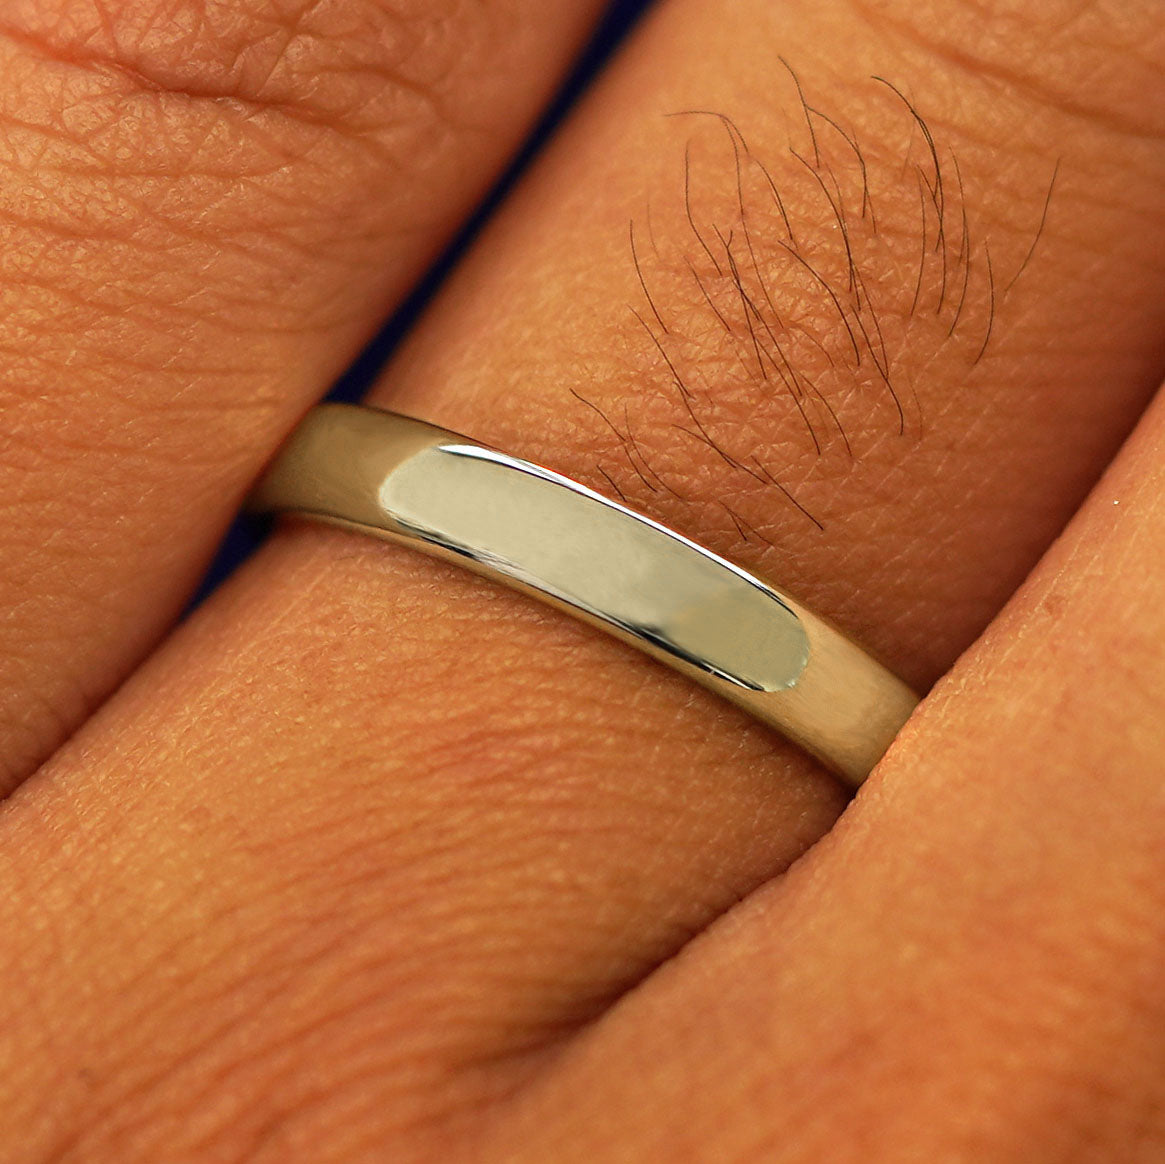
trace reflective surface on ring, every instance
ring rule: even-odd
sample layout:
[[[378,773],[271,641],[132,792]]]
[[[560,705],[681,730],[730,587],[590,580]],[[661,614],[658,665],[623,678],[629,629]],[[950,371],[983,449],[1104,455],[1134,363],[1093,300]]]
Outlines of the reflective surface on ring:
[[[402,460],[380,483],[379,504],[399,531],[544,594],[653,648],[739,687],[755,691],[781,691],[797,683],[809,658],[809,643],[798,617],[763,583],[709,551],[558,474],[475,444],[433,444]]]
[[[408,546],[463,566],[569,612],[654,656],[787,736],[856,788],[881,758],[919,701],[916,693],[836,627],[786,593],[671,530],[555,472],[505,454],[453,432],[396,413],[345,404],[323,404],[310,411],[277,456],[249,499],[255,511],[289,512]],[[571,674],[562,674],[563,692],[570,691]]]

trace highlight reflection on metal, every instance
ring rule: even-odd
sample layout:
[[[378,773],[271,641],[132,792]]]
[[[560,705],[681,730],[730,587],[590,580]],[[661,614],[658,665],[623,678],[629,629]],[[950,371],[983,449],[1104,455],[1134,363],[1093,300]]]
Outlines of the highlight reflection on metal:
[[[730,683],[755,690],[781,690],[795,683],[808,659],[808,643],[797,619],[770,589],[708,551],[557,474],[488,449],[464,444],[437,444],[412,456],[384,479],[380,491],[381,507],[399,529],[538,591]]]
[[[368,408],[324,404],[310,413],[274,463],[251,501],[257,509],[288,510],[413,546],[499,580],[581,617],[650,653],[783,731],[856,785],[868,774],[918,700],[910,690],[836,630],[770,585],[675,532],[556,473],[415,420]]]

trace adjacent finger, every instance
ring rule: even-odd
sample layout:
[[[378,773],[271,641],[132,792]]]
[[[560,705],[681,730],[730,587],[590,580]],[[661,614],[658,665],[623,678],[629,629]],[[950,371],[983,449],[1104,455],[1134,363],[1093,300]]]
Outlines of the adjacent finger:
[[[1035,65],[1037,86],[982,80],[896,30],[872,31],[843,6],[787,8],[777,29],[766,5],[733,6],[751,21],[729,25],[717,7],[687,2],[663,8],[478,251],[393,375],[401,403],[582,476],[775,577],[876,646],[918,681],[947,665],[1042,549],[1141,407],[1158,363],[1156,221],[1147,214],[1161,165],[1154,132],[1127,91],[1151,32],[1132,30],[1126,54],[1082,25]],[[443,1134],[452,1120],[537,1070],[546,1048],[587,1022],[744,893],[780,870],[834,819],[842,799],[830,780],[740,717],[613,643],[458,572],[347,535],[300,530],[283,535],[9,810],[13,878],[28,886],[9,927],[53,892],[78,895],[109,924],[97,947],[105,986],[67,1012],[104,1068],[96,1096],[58,1086],[55,1112],[94,1152],[182,1124],[194,1094],[222,1101],[206,1119],[232,1144],[275,1125],[286,1145],[328,1139],[341,1122],[355,1136]],[[662,113],[730,104],[738,115],[772,108],[777,52],[794,62],[808,104],[843,127],[817,164],[795,80],[786,72],[780,116],[737,131],[705,116],[684,177],[688,131]],[[1063,108],[1043,91],[1076,52],[1087,58],[1094,114]],[[928,140],[903,98],[868,74],[898,71],[949,175],[961,174],[969,221],[964,254],[957,176],[940,199]],[[57,1080],[55,1062],[23,1023],[24,1077]],[[40,975],[38,998],[76,998],[76,969]],[[783,319],[799,376],[791,377],[758,318]],[[163,989],[141,967],[167,963],[196,985]],[[1045,41],[1041,27],[1009,28],[1017,58]],[[769,290],[770,308],[746,258],[745,215]],[[735,160],[764,162],[790,221],[758,166],[737,187]],[[643,216],[649,190],[660,268],[634,268],[656,252]],[[48,966],[48,943],[30,938],[20,957]],[[53,852],[65,820],[73,843],[66,868]],[[1051,140],[1064,154],[1050,206]],[[854,286],[833,200],[844,205]],[[1000,138],[999,123],[1026,127],[1022,141]],[[143,1037],[145,1014],[171,1041]],[[620,305],[631,299],[654,337]],[[863,218],[862,160],[871,187]],[[674,382],[689,385],[693,418]]]
[[[421,3],[360,0],[338,5],[238,3],[186,7],[141,0],[110,10],[84,0],[6,5],[0,24],[0,344],[5,354],[0,394],[0,488],[5,508],[0,582],[0,794],[10,789],[82,720],[177,613],[247,483],[306,403],[323,392],[472,206],[518,141],[595,14],[600,3]]]
[[[656,1160],[688,1153],[723,1160],[1018,1159],[1157,1161],[1165,1151],[1165,796],[1165,399],[1163,394],[1070,528],[988,632],[936,691],[838,828],[787,881],[763,891],[694,944],[677,964],[610,1015],[501,1126],[499,1142],[476,1147],[478,1160]]]

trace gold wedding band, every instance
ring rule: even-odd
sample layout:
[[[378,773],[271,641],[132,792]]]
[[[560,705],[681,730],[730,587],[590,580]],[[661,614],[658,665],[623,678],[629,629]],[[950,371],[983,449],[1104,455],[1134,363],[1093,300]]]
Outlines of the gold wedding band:
[[[255,510],[291,512],[411,546],[529,594],[617,636],[729,700],[788,737],[856,787],[865,779],[916,706],[918,696],[840,631],[778,589],[670,529],[559,474],[423,422],[368,407],[328,404],[313,409],[288,441],[257,488],[250,503]]]

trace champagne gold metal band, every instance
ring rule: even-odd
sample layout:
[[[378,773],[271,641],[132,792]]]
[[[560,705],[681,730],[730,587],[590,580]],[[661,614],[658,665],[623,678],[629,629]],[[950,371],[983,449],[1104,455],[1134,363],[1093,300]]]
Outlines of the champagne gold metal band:
[[[316,407],[296,430],[256,489],[250,505],[259,511],[289,511],[411,546],[533,595],[638,647],[778,729],[855,787],[863,781],[918,703],[918,696],[841,632],[777,588],[667,528],[563,476],[448,431],[389,412],[358,406],[327,404]]]

